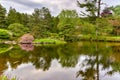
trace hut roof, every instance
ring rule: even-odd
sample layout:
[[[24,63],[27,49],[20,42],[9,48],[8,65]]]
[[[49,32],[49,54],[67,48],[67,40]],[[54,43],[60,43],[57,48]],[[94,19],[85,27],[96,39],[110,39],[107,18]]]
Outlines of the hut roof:
[[[34,37],[30,34],[25,34],[20,38],[23,39],[30,39],[34,40]]]

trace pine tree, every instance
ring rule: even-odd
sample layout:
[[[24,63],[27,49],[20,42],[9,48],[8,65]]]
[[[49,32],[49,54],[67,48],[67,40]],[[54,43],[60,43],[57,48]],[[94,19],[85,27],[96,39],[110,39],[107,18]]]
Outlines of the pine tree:
[[[7,17],[7,23],[8,27],[9,25],[14,23],[18,23],[22,24],[23,22],[23,18],[22,20],[23,16],[22,18],[22,13],[17,12],[14,8],[10,7]]]
[[[10,24],[17,23],[16,20],[17,20],[16,17],[16,13],[17,13],[15,9],[11,7],[10,7],[7,17],[7,23],[8,27]]]
[[[81,12],[83,16],[87,16],[93,18],[100,17],[100,13],[101,5],[100,7],[101,3],[101,0],[84,0],[84,3],[82,3],[79,1],[77,1],[79,7],[81,8],[85,8],[86,12],[82,12],[81,10]],[[96,16],[96,14],[97,14],[97,15]]]
[[[52,17],[48,8],[44,7],[40,9],[37,9],[39,8],[34,9],[34,12],[31,17],[31,21],[29,22],[33,22],[31,23],[33,24],[29,23],[32,27],[32,33],[38,33],[40,34],[36,34],[38,35],[37,36],[39,35],[39,39],[40,37],[44,37],[48,36],[48,33],[52,32],[53,26],[53,22]]]

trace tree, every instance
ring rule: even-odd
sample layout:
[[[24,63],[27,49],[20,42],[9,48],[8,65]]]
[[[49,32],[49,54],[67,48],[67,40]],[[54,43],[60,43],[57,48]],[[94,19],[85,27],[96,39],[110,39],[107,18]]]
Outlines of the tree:
[[[59,18],[57,17],[52,17],[53,23],[53,27],[52,30],[53,28],[52,32],[54,33],[57,33],[58,29],[57,27],[59,23]]]
[[[10,7],[7,17],[7,23],[8,27],[10,24],[17,23],[21,23],[21,18],[22,18],[20,13],[15,10],[14,8]]]
[[[32,26],[32,33],[37,33],[39,34],[33,36],[38,36],[35,38],[45,37],[49,35],[46,33],[52,32],[53,26],[53,22],[52,17],[48,8],[42,7],[44,8],[38,9],[37,7],[34,11],[34,12],[31,17],[31,20],[33,24],[31,24]]]
[[[96,20],[98,26],[100,27],[98,27],[99,33],[98,31],[99,35],[107,35],[111,34],[113,30],[113,26],[112,26],[107,18],[99,18]],[[107,17],[107,15],[105,16]]]
[[[101,0],[84,0],[84,3],[82,3],[78,1],[77,2],[78,6],[81,8],[85,8],[85,11],[87,12],[82,12],[83,17],[84,16],[87,16],[93,19],[93,21],[96,17],[100,17],[100,12],[101,6],[100,8],[101,2]],[[97,15],[96,16],[96,14],[97,14]]]
[[[26,27],[24,27],[24,25],[17,23],[12,23],[14,24],[10,24],[8,27],[8,31],[9,29],[12,33],[13,31],[13,36],[15,37],[19,37],[26,33],[28,33],[29,29]]]
[[[59,35],[63,38],[65,39],[67,35],[67,39],[69,39],[68,36],[70,37],[75,34],[72,34],[75,32],[75,28],[78,24],[76,23],[80,20],[76,11],[77,10],[62,10],[60,14],[58,15],[59,21],[58,25],[57,26],[59,31]]]
[[[59,21],[59,23],[57,27],[58,27],[58,29],[62,28],[63,27],[67,24],[68,24],[75,27],[76,24],[75,24],[78,19],[79,18],[77,13],[76,10],[62,10],[60,14],[58,15]]]
[[[0,4],[0,28],[5,28],[6,26],[6,15],[5,17],[6,13],[6,9]]]
[[[113,9],[112,9],[115,15],[120,16],[120,5],[116,5],[118,6],[113,7]]]
[[[43,23],[44,28],[46,28],[46,30],[51,32],[52,30],[53,24],[52,17],[48,8],[43,7],[41,10],[42,23]]]
[[[29,15],[26,13],[22,13],[21,16],[21,24],[22,24],[30,29],[29,23],[30,19],[30,15]]]

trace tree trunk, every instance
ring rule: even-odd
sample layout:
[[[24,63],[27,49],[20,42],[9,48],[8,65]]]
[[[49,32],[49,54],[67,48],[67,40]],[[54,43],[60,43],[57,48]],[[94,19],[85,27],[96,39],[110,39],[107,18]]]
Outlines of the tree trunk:
[[[100,13],[101,7],[101,0],[98,0],[98,6],[97,17],[100,17]]]

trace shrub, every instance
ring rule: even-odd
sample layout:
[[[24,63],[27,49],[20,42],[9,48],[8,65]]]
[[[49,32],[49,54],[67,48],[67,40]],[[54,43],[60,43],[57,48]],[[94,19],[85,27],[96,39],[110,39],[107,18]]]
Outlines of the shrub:
[[[26,27],[24,27],[24,25],[17,23],[16,23],[9,25],[8,28],[12,33],[13,31],[13,36],[15,37],[19,37],[28,32],[30,30]]]
[[[10,39],[10,38],[12,35],[9,31],[2,29],[0,29],[0,39]]]

